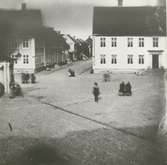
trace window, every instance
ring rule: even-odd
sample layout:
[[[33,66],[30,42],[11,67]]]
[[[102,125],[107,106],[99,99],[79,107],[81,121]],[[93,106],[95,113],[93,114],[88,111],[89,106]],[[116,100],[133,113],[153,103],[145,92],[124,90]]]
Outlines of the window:
[[[16,55],[12,54],[11,57],[14,61],[15,64],[17,64],[17,60]]]
[[[144,47],[144,38],[139,38],[139,47]]]
[[[133,64],[133,55],[128,55],[127,62],[129,64]]]
[[[100,45],[101,47],[105,47],[106,45],[106,38],[102,37],[100,39]]]
[[[159,38],[155,37],[153,39],[153,47],[158,47],[158,39]]]
[[[101,55],[100,59],[100,63],[103,64],[107,63],[106,62],[106,55]]]
[[[112,47],[116,47],[117,45],[117,38],[111,38],[111,45]]]
[[[128,47],[133,47],[133,38],[128,38]]]
[[[111,62],[111,64],[117,64],[117,55],[112,55]]]
[[[24,64],[28,64],[29,62],[29,55],[23,55],[23,62]]]
[[[23,48],[28,48],[29,47],[29,43],[28,40],[24,40],[23,43]]]
[[[139,64],[144,64],[144,55],[139,55]]]

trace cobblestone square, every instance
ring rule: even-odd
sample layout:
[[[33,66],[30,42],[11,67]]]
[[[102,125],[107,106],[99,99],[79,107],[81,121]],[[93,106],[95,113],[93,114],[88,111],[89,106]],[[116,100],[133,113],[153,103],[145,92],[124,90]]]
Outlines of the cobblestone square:
[[[0,143],[0,149],[2,153],[0,157],[1,164],[26,164],[45,164],[47,165],[68,163],[70,164],[97,165],[108,164],[129,165],[155,165],[164,163],[158,143],[156,139],[157,135],[157,129],[163,113],[163,99],[164,95],[163,91],[164,87],[163,82],[163,72],[158,70],[145,72],[142,76],[138,76],[132,73],[115,73],[111,74],[111,82],[103,82],[103,74],[90,74],[88,69],[90,68],[90,61],[78,62],[71,66],[76,72],[76,77],[68,77],[67,72],[68,68],[57,71],[44,72],[37,74],[37,84],[32,84],[22,85],[24,93],[24,97],[17,97],[14,99],[10,99],[6,96],[0,99],[0,134],[1,138]],[[132,96],[118,96],[119,83],[124,80],[125,82],[130,81],[132,85]],[[101,94],[99,103],[95,103],[92,94],[92,88],[95,81],[99,84]],[[7,123],[11,123],[13,129],[11,132]],[[38,157],[43,157],[43,159],[38,160]]]

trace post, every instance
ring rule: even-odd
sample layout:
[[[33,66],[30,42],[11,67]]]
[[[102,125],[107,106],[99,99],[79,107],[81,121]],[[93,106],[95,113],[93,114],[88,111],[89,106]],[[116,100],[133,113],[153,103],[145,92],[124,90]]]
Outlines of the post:
[[[45,44],[43,49],[44,57],[44,67],[46,67],[46,53]]]

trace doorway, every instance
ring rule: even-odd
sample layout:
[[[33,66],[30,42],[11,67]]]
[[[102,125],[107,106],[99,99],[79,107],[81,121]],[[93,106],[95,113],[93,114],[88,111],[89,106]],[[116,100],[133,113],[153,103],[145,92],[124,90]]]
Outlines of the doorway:
[[[159,68],[159,55],[152,55],[152,68],[155,69]]]

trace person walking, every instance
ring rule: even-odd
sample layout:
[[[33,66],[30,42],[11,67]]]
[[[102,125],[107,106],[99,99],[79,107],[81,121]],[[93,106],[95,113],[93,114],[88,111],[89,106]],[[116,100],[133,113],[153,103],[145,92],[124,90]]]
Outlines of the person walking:
[[[99,98],[98,98],[100,93],[99,86],[98,88],[98,83],[96,82],[95,81],[93,89],[94,101],[98,103]]]

